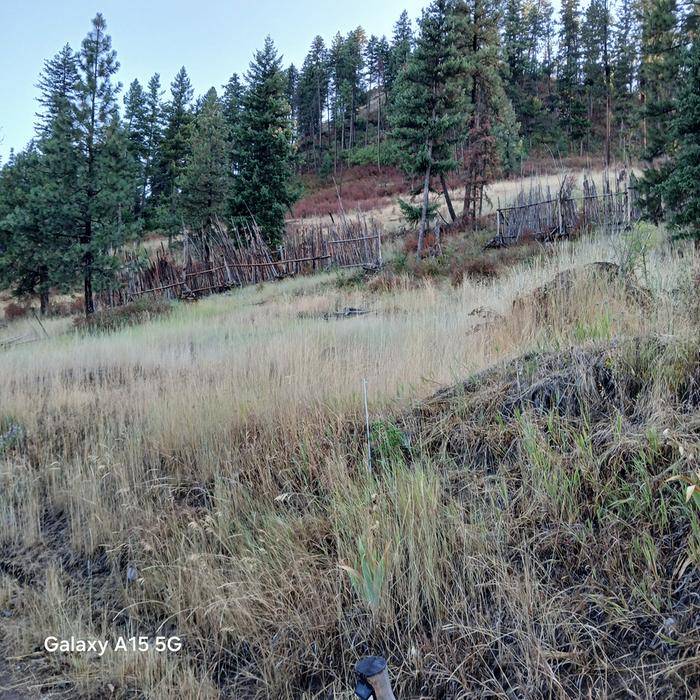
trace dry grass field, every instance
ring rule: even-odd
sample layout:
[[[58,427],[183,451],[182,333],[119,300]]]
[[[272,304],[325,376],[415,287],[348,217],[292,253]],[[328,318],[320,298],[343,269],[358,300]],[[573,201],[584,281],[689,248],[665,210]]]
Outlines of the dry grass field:
[[[700,442],[700,375],[693,282],[698,263],[691,248],[667,242],[659,231],[646,249],[635,231],[619,239],[594,238],[562,243],[481,283],[467,277],[458,285],[394,275],[382,286],[331,273],[246,289],[175,307],[169,316],[107,334],[74,332],[66,318],[47,321],[48,339],[0,352],[0,648],[8,660],[0,681],[29,697],[112,698],[351,698],[355,660],[368,652],[387,655],[398,698],[690,698],[700,680],[698,577],[700,527],[678,484],[664,483],[673,473],[689,473]],[[182,637],[179,653],[108,651],[104,656],[46,653],[41,645],[46,636],[106,639],[136,635]],[[361,380],[367,379],[372,438],[372,473],[368,472]],[[584,266],[606,260],[628,270],[627,282]],[[0,338],[19,334],[26,319],[0,329]],[[360,317],[335,316],[348,306],[370,311]]]
[[[332,184],[322,187],[303,198],[295,208],[295,218],[290,220],[289,224],[300,226],[311,223],[330,222],[329,212],[337,217],[340,212],[339,193],[343,204],[343,210],[348,214],[368,214],[381,223],[387,232],[391,233],[406,225],[397,201],[398,196],[417,205],[420,197],[407,195],[408,183],[394,168],[383,174],[375,172],[364,175],[362,168],[348,172],[349,182],[339,184],[338,189]],[[484,215],[494,214],[498,206],[505,207],[512,205],[520,192],[539,186],[544,192],[549,187],[554,195],[559,189],[565,177],[572,178],[575,188],[580,192],[585,174],[601,188],[605,174],[598,164],[575,161],[568,164],[549,163],[529,166],[529,171],[520,177],[494,181],[485,189]],[[463,186],[450,187],[450,196],[458,217],[463,209]],[[443,196],[433,195],[439,203],[438,209],[446,221],[450,219]],[[611,185],[613,183],[614,173],[621,170],[622,165],[612,167],[610,174]]]

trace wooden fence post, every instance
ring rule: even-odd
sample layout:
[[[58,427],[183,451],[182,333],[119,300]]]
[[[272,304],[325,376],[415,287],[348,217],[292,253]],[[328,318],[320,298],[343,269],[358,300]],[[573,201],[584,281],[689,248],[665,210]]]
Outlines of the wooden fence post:
[[[373,656],[363,657],[356,665],[355,669],[358,679],[355,689],[355,694],[363,700],[369,700],[370,696],[377,700],[396,700],[395,696],[391,687],[386,661],[383,657]]]
[[[558,193],[557,199],[558,225],[559,237],[563,237],[563,223],[561,207],[561,192]]]

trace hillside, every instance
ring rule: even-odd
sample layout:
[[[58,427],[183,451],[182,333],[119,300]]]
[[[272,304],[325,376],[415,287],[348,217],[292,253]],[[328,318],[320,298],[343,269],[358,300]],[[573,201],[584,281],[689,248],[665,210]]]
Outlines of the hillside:
[[[261,285],[171,308],[168,314],[110,333],[75,333],[66,319],[46,320],[47,340],[2,351],[0,438],[0,641],[14,685],[32,697],[351,698],[354,661],[368,652],[387,656],[398,698],[690,697],[698,684],[698,519],[671,476],[692,474],[698,449],[700,361],[697,339],[698,306],[691,276],[698,265],[692,246],[668,243],[660,231],[648,249],[644,231],[559,243],[482,281],[468,275],[457,281],[385,271],[374,277],[331,273]],[[180,637],[184,647],[177,653],[107,651],[104,656],[48,653],[41,647],[48,630],[62,638]],[[373,470],[368,472],[362,391],[367,379]],[[349,307],[368,311],[359,317],[342,314]]]

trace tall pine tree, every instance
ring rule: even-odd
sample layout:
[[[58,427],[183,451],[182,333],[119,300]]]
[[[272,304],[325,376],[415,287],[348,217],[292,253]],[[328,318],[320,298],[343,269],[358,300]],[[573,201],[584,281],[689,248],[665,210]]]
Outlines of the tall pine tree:
[[[433,0],[421,17],[416,47],[398,79],[393,109],[393,134],[402,152],[405,169],[423,177],[421,213],[417,252],[418,257],[422,254],[428,218],[430,184],[432,175],[438,176],[457,167],[451,150],[462,118],[463,98],[459,79],[463,74],[463,65],[456,52],[451,10],[447,0]]]
[[[266,37],[264,49],[256,52],[246,76],[247,85],[243,101],[243,108],[235,135],[237,170],[234,180],[234,195],[232,205],[232,215],[240,217],[253,217],[260,227],[267,241],[276,244],[283,236],[285,215],[299,195],[293,185],[293,153],[291,145],[290,108],[286,95],[287,89],[286,75],[282,69],[282,61],[270,37]]]
[[[228,132],[223,110],[215,89],[211,88],[206,94],[191,129],[188,163],[178,181],[178,186],[181,192],[181,205],[185,224],[193,229],[202,230],[208,229],[224,216],[230,182],[229,165]]]
[[[79,259],[83,283],[85,314],[92,314],[95,309],[94,301],[95,281],[102,285],[107,283],[116,265],[114,251],[125,241],[131,230],[129,221],[135,194],[137,180],[125,130],[120,124],[116,98],[121,85],[112,81],[119,67],[103,17],[99,12],[92,22],[92,28],[83,41],[79,56],[80,78],[77,108],[77,123],[79,131],[79,145],[82,156],[79,199],[83,220],[78,242]]]

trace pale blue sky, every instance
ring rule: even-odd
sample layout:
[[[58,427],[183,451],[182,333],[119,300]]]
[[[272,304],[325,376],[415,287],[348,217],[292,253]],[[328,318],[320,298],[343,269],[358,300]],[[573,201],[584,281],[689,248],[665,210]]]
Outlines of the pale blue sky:
[[[244,73],[254,51],[262,47],[266,34],[271,35],[287,64],[292,61],[299,67],[314,36],[320,34],[328,42],[337,31],[344,33],[361,24],[369,34],[390,36],[393,25],[404,8],[414,20],[429,0],[354,0],[350,2],[302,0],[242,2],[238,0],[200,0],[196,2],[180,0],[0,0],[0,158],[5,161],[10,149],[21,150],[32,137],[36,108],[36,84],[45,59],[51,57],[67,42],[76,50],[90,27],[90,20],[98,11],[104,14],[121,66],[117,79],[126,87],[135,77],[145,83],[154,72],[160,72],[162,85],[167,89],[177,70],[185,64],[197,95],[213,85],[219,90],[233,72]]]

